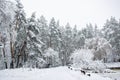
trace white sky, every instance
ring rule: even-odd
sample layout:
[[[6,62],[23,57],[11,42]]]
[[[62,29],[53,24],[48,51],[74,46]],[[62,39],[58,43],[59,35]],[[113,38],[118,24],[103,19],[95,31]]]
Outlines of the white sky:
[[[33,13],[31,12],[35,12],[37,13],[37,17],[42,16],[40,15],[44,15],[44,16],[48,21],[53,17],[55,17],[56,20],[60,19],[58,20],[60,20],[60,24],[65,26],[68,21],[72,27],[73,26],[76,24],[79,29],[82,27],[86,27],[84,26],[88,23],[96,24],[95,23],[99,26],[99,29],[101,25],[102,27],[106,21],[106,19],[108,19],[112,16],[116,17],[116,19],[120,19],[120,0],[21,0],[23,5],[24,5],[24,9],[28,17],[29,16]]]

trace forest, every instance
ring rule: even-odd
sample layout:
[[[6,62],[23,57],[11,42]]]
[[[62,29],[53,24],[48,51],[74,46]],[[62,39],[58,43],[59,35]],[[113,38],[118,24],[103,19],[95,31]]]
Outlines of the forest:
[[[76,65],[81,64],[85,64],[89,65],[86,63],[92,64],[92,62],[98,61],[103,63],[120,62],[120,20],[116,20],[116,18],[115,17],[111,17],[108,19],[106,21],[100,30],[97,25],[98,24],[86,24],[86,27],[83,28],[79,30],[77,25],[73,26],[70,26],[70,23],[66,23],[66,25],[61,25],[59,20],[55,20],[53,16],[50,21],[46,20],[46,19],[42,14],[40,17],[36,17],[36,13],[31,14],[31,17],[27,18],[24,10],[24,6],[22,4],[19,0],[17,0],[14,2],[6,0],[0,0],[0,69],[5,69],[26,67],[37,68],[47,68],[51,67],[64,66],[74,64]]]

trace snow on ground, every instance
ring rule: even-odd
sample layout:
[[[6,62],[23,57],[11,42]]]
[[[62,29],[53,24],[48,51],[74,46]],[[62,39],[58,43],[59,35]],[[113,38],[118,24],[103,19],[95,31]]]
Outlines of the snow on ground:
[[[105,64],[108,68],[112,68],[113,66],[113,68],[120,67],[120,62],[115,62],[113,63],[105,63]]]
[[[115,72],[111,73],[100,73],[98,74],[104,77],[108,77],[113,79],[114,80],[120,80],[120,69],[112,70]]]
[[[0,80],[112,80],[112,79],[99,76],[99,75],[91,73],[91,76],[88,76],[83,74],[79,71],[77,71],[71,70],[66,67],[57,67],[57,68],[41,69],[31,69],[31,70],[28,68],[13,69],[1,70],[0,73]]]
[[[100,74],[101,76],[108,77],[114,80],[120,80],[120,73],[103,73],[105,74]]]

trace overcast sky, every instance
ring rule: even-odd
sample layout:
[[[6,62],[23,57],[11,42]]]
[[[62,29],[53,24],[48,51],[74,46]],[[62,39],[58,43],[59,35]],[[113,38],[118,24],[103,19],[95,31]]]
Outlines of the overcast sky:
[[[101,26],[103,26],[106,21],[106,19],[108,19],[112,16],[116,17],[117,20],[120,19],[120,0],[21,0],[23,5],[24,5],[24,9],[28,17],[33,13],[31,12],[35,12],[37,13],[37,17],[40,17],[38,16],[44,15],[45,17],[48,21],[53,17],[55,17],[56,20],[60,19],[58,20],[60,20],[60,24],[65,26],[68,21],[72,27],[73,26],[76,24],[79,29],[82,27],[86,27],[84,26],[88,23],[96,24],[95,23],[100,27]]]

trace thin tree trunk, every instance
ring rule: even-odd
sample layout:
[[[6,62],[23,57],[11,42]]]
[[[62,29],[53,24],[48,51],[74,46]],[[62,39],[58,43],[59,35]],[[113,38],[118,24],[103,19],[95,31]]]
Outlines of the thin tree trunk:
[[[10,41],[10,45],[11,55],[11,59],[12,59],[10,64],[10,68],[14,68],[14,47],[12,41]]]
[[[4,61],[5,59],[4,64],[5,62],[5,68],[7,69],[8,68],[6,60],[5,49],[5,45],[4,43],[3,51]]]
[[[14,68],[14,45],[12,41],[13,40],[12,35],[11,31],[12,33],[11,27],[12,29],[12,25],[10,25],[10,33],[9,31],[10,39],[10,46],[11,58],[10,68]]]
[[[52,47],[51,38],[51,36],[50,35],[49,47]]]

